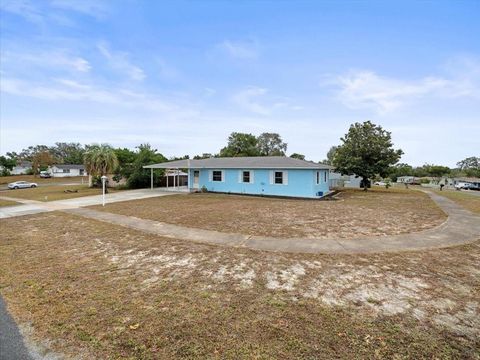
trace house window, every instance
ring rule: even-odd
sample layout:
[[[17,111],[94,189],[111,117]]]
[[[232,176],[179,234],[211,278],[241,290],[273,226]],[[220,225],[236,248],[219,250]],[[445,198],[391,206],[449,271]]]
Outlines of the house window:
[[[324,181],[326,184],[327,180],[327,173],[325,170],[324,175]]]
[[[63,169],[63,173],[70,173],[70,169]]]
[[[274,175],[274,183],[277,184],[283,184],[283,172],[279,171],[276,171]]]
[[[218,182],[222,182],[222,171],[219,171],[217,170],[212,172],[212,181]]]
[[[320,184],[320,173],[318,170],[316,173],[316,183],[317,185]]]
[[[242,174],[242,179],[243,183],[250,183],[250,171],[243,171]]]

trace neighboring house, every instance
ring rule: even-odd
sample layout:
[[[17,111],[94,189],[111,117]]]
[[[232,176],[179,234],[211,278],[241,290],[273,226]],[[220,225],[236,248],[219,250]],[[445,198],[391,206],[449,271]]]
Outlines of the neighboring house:
[[[419,184],[421,183],[421,179],[417,177],[411,176],[402,176],[398,177],[396,182],[398,183],[409,184]]]
[[[180,160],[145,166],[153,172],[153,169],[179,169],[186,170],[188,177],[187,187],[191,191],[205,189],[212,192],[290,197],[317,198],[329,193],[329,174],[330,166],[302,160],[278,156],[270,156],[268,157],[244,157],[222,158],[212,158],[196,160]]]
[[[32,168],[32,163],[28,161],[20,161],[10,172],[11,175],[20,175],[27,174]]]
[[[363,186],[362,178],[356,175],[343,175],[340,173],[334,172],[330,172],[329,176],[330,178],[330,187],[336,187],[355,188],[359,188],[363,187],[362,184]]]
[[[87,175],[84,165],[77,165],[73,164],[71,165],[53,165],[49,167],[48,171],[52,176],[53,177],[65,177],[82,176]]]

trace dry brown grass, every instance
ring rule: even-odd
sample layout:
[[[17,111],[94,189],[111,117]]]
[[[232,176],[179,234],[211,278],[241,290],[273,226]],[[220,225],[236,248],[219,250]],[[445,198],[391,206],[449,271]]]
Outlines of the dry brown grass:
[[[14,201],[6,200],[4,200],[0,199],[0,207],[11,206],[18,205],[19,203]]]
[[[32,175],[12,175],[10,176],[6,176],[0,177],[0,185],[4,185],[12,182],[19,181],[25,181],[38,183],[45,184],[68,183],[80,183],[83,177],[84,182],[88,182],[88,178],[79,176],[74,177],[56,178],[40,178],[39,176],[35,177]]]
[[[338,201],[289,200],[218,194],[198,194],[169,196],[110,204],[106,208],[94,207],[99,210],[196,228],[253,235],[281,237],[313,237],[317,238],[328,237],[353,238],[351,237],[389,235],[419,231],[434,227],[445,220],[446,216],[426,194],[412,190],[407,191],[394,189],[386,190],[379,189],[367,192],[352,190],[343,191]]]
[[[475,213],[480,213],[480,194],[478,191],[476,196],[475,193],[471,193],[463,191],[450,191],[452,190],[438,191],[437,189],[436,193],[440,195],[444,196],[450,199],[469,210]]]
[[[9,197],[29,200],[44,201],[50,201],[67,199],[80,197],[94,195],[100,195],[102,190],[98,188],[89,188],[88,185],[78,185],[66,186],[60,185],[54,186],[40,186],[35,188],[12,190],[8,190],[0,191],[0,196],[4,196]],[[109,189],[109,193],[119,191],[114,189]],[[66,190],[75,191],[77,192],[65,192]]]
[[[15,318],[34,327],[34,338],[53,340],[49,345],[56,351],[87,358],[169,359],[178,358],[261,359],[326,358],[451,358],[478,359],[480,331],[479,301],[480,295],[480,243],[435,251],[361,256],[282,254],[218,247],[163,238],[67,214],[51,213],[3,220],[0,244],[0,290]]]

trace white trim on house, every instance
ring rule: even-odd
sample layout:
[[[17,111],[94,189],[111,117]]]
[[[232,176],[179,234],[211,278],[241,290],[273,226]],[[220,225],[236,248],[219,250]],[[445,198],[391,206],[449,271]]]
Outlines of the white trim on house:
[[[209,171],[209,181],[212,182],[225,182],[225,174],[224,170],[214,169]],[[213,173],[216,172],[220,172],[221,174],[221,180],[214,180],[213,177]]]
[[[254,182],[254,171],[252,170],[247,170],[243,169],[238,171],[238,182],[240,183],[249,184],[253,184]],[[249,173],[249,181],[247,182],[244,181],[244,173],[247,172]]]
[[[284,170],[271,170],[270,173],[270,185],[288,185],[288,171]],[[275,178],[276,173],[282,173],[282,183],[276,183]]]

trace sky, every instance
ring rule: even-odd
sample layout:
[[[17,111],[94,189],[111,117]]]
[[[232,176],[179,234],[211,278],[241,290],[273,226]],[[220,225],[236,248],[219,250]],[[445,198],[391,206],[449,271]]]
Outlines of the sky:
[[[38,144],[52,145],[56,142],[104,143],[133,149],[140,144],[149,143],[167,157],[218,152],[232,131],[252,133],[278,132],[288,144],[288,153],[303,153],[309,160],[322,161],[331,145],[337,145],[352,123],[369,120],[391,131],[394,146],[405,151],[401,161],[417,166],[430,163],[452,166],[468,156],[480,156],[480,0],[441,1],[203,1],[1,0],[0,37],[0,154]]]

